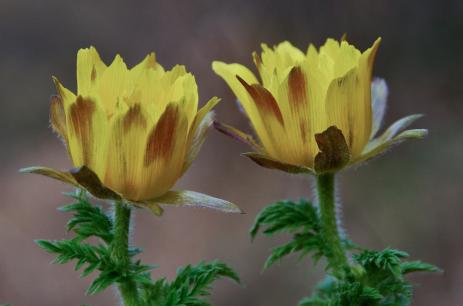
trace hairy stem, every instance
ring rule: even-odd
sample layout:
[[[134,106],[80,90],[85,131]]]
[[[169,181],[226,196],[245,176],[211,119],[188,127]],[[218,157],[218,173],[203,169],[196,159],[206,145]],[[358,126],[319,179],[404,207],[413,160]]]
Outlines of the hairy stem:
[[[318,196],[320,217],[321,221],[322,233],[325,240],[328,254],[327,254],[329,266],[333,271],[334,275],[338,277],[342,277],[348,265],[348,261],[343,247],[339,233],[337,222],[335,195],[335,179],[334,174],[324,174],[316,177],[316,187]]]
[[[128,270],[131,262],[128,250],[129,244],[129,233],[131,209],[121,201],[116,201],[114,205],[115,206],[114,217],[114,238],[112,244],[112,251],[111,256],[114,262],[125,270]],[[136,284],[132,280],[127,280],[119,283],[119,290],[125,306],[135,306],[139,305],[138,293]]]

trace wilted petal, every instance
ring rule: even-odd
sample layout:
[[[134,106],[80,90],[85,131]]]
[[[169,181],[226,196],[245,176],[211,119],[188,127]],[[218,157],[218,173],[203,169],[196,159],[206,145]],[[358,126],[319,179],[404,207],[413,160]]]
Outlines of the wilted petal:
[[[210,208],[230,213],[242,213],[242,210],[236,205],[230,202],[217,198],[204,194],[192,191],[183,190],[185,191],[169,191],[162,196],[152,201],[160,205],[174,205],[190,207]]]
[[[246,156],[259,165],[266,168],[280,170],[285,172],[294,174],[305,173],[314,173],[313,169],[303,166],[294,165],[282,162],[274,159],[266,155],[260,153],[252,152],[244,153],[242,155]]]
[[[350,151],[341,130],[340,130],[333,125],[323,132],[315,135],[316,141],[321,151],[316,155],[314,164],[316,173],[324,173],[337,171],[346,165],[350,159]]]
[[[72,176],[78,183],[81,186],[94,196],[101,199],[112,199],[119,200],[121,199],[120,195],[115,192],[104,185],[95,173],[89,167],[83,166],[79,168],[70,169],[70,173]]]

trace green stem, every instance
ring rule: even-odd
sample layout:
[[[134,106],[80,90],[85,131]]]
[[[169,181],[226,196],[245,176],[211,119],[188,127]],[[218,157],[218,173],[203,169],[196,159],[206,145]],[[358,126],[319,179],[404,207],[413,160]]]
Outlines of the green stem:
[[[114,219],[114,236],[112,244],[112,251],[111,256],[114,262],[115,262],[124,270],[128,270],[131,262],[128,250],[129,244],[129,233],[131,209],[121,201],[116,201],[114,205],[115,206]],[[134,281],[127,280],[119,283],[119,290],[125,306],[139,306],[139,301],[137,287]]]
[[[336,212],[335,193],[335,179],[334,174],[325,174],[316,176],[316,187],[318,196],[322,233],[326,243],[327,251],[328,262],[335,276],[342,277],[348,265],[348,260],[343,247],[339,233],[338,228]]]

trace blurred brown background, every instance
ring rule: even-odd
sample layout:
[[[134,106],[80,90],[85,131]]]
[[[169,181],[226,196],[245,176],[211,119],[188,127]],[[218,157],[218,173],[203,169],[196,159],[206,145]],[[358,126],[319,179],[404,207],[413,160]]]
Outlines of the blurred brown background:
[[[119,52],[131,66],[152,50],[166,68],[182,62],[197,76],[202,104],[213,95],[223,97],[216,113],[221,120],[249,130],[247,121],[237,110],[230,89],[209,69],[213,59],[251,64],[251,52],[258,49],[261,41],[272,45],[287,39],[304,50],[310,41],[319,46],[328,37],[339,37],[346,31],[350,41],[365,50],[378,35],[383,37],[374,74],[387,78],[391,90],[386,125],[405,115],[418,112],[427,114],[416,126],[429,128],[430,134],[427,140],[404,144],[366,166],[344,173],[338,181],[343,199],[345,227],[353,240],[366,247],[381,249],[388,246],[407,250],[414,257],[437,264],[447,271],[441,275],[419,275],[412,279],[418,284],[413,305],[463,305],[463,208],[462,197],[463,144],[461,134],[463,111],[462,73],[463,69],[463,1],[408,1],[145,1],[34,1],[0,0],[0,159],[0,303],[11,303],[15,306],[39,305],[50,306],[91,304],[96,305],[118,305],[114,289],[89,298],[82,295],[92,279],[79,279],[71,265],[49,265],[52,257],[32,243],[36,238],[59,239],[65,237],[64,227],[68,217],[55,209],[68,201],[60,193],[69,189],[59,182],[37,176],[17,174],[20,167],[38,165],[66,168],[70,166],[64,148],[48,127],[48,98],[54,91],[50,75],[56,75],[69,88],[75,90],[75,55],[79,48],[95,45],[107,63]],[[173,277],[178,266],[216,258],[226,261],[240,273],[244,286],[240,287],[227,281],[217,282],[211,300],[217,306],[294,306],[301,297],[309,295],[322,270],[306,260],[299,262],[294,256],[261,274],[261,268],[270,248],[284,241],[287,237],[270,239],[260,237],[252,244],[247,233],[256,213],[266,205],[279,199],[313,195],[309,179],[299,178],[260,168],[238,154],[249,149],[211,130],[199,158],[177,187],[201,191],[236,202],[246,211],[247,215],[226,215],[214,211],[176,208],[167,209],[163,218],[156,218],[146,211],[137,211],[134,243],[145,248],[142,260],[161,265],[153,273],[154,277]]]

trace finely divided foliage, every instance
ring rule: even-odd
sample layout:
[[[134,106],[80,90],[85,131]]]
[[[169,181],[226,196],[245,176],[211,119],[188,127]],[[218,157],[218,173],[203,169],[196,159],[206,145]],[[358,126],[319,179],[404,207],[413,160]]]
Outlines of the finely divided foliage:
[[[409,256],[405,252],[392,249],[386,249],[382,251],[373,251],[360,248],[345,238],[342,242],[343,250],[352,252],[352,258],[348,270],[343,277],[334,277],[332,267],[327,263],[325,267],[329,275],[317,286],[312,296],[301,300],[299,306],[404,306],[410,304],[413,286],[405,279],[405,275],[415,272],[436,272],[441,271],[434,266],[420,261],[403,261]],[[267,236],[271,236],[277,233],[287,232],[293,235],[291,241],[284,245],[274,248],[264,266],[266,268],[286,256],[297,252],[300,258],[310,254],[315,264],[323,257],[330,258],[330,252],[325,239],[321,232],[320,220],[317,207],[302,198],[298,203],[287,201],[280,201],[263,209],[258,216],[250,232],[253,240],[260,230]]]
[[[75,202],[60,208],[61,211],[74,214],[67,224],[67,230],[74,233],[74,238],[55,241],[43,240],[35,241],[39,246],[51,253],[56,254],[55,263],[64,264],[75,260],[75,270],[82,270],[81,277],[89,276],[93,272],[98,271],[98,275],[87,290],[87,294],[91,295],[99,292],[114,284],[131,282],[136,284],[137,290],[141,297],[141,305],[178,306],[205,306],[210,305],[205,299],[210,293],[211,285],[216,279],[227,278],[240,282],[239,277],[234,271],[223,263],[216,261],[209,263],[201,263],[196,266],[189,265],[179,270],[176,278],[170,283],[165,279],[161,279],[155,282],[151,279],[150,271],[155,266],[145,265],[139,260],[134,260],[135,256],[142,252],[137,248],[129,248],[130,263],[125,263],[115,260],[111,255],[114,234],[113,230],[114,226],[112,218],[106,213],[102,207],[91,204],[85,193],[80,192],[68,194]],[[89,243],[89,238],[99,238],[96,244]]]

